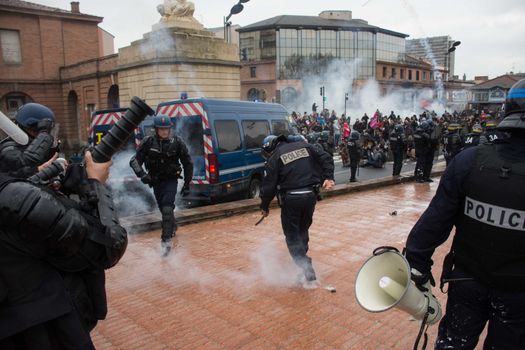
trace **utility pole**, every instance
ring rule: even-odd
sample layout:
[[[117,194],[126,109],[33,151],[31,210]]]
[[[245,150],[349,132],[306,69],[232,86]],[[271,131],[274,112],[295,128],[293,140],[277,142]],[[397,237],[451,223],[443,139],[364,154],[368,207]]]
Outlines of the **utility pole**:
[[[325,92],[325,88],[323,85],[320,89],[320,95],[321,95],[323,100],[323,104],[322,113],[324,112],[325,108],[325,99],[326,101]]]
[[[347,93],[345,93],[345,98],[344,109],[345,119],[347,115],[347,102],[349,98],[349,94]]]

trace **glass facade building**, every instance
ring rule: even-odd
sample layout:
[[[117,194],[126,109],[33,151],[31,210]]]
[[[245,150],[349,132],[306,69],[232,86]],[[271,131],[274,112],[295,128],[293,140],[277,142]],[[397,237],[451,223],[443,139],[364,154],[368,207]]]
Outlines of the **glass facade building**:
[[[353,68],[353,76],[357,79],[372,79],[376,77],[376,60],[397,63],[405,53],[405,39],[406,35],[398,33],[387,34],[373,30],[334,28],[325,28],[312,29],[300,27],[296,28],[279,28],[256,31],[240,32],[240,49],[247,53],[246,57],[247,61],[276,60],[277,79],[281,80],[294,79],[300,79],[306,75],[321,73],[334,58],[350,63]]]

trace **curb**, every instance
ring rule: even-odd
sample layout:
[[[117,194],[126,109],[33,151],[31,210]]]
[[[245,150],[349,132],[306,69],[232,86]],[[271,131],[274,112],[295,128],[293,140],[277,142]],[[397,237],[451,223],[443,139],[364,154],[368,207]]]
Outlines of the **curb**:
[[[176,221],[178,226],[182,226],[215,219],[224,218],[239,214],[251,212],[260,211],[259,207],[260,199],[247,199],[237,201],[217,204],[194,208],[177,210],[175,212]],[[335,185],[331,190],[322,193],[322,197],[325,198],[357,192],[364,191],[405,183],[414,182],[415,178],[412,171],[403,173],[400,176],[395,178],[391,176],[376,179],[366,180],[361,182]],[[149,231],[161,228],[161,217],[160,213],[156,212],[121,218],[120,222],[128,231],[131,234]],[[446,166],[444,162],[433,165],[432,177],[442,176]],[[278,206],[277,201],[273,200],[270,207],[274,208]]]

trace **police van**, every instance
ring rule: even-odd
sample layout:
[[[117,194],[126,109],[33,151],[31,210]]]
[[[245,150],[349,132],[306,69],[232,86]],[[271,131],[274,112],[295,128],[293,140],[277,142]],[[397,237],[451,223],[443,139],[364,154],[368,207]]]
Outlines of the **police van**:
[[[238,197],[255,198],[259,196],[264,167],[264,160],[261,155],[262,140],[269,134],[288,135],[292,133],[292,126],[286,109],[280,104],[220,100],[200,98],[179,100],[160,103],[155,114],[169,116],[173,123],[173,131],[184,140],[194,164],[194,174],[191,185],[191,194],[185,199],[191,201],[213,203],[224,199]],[[147,118],[142,124],[142,132],[145,136],[154,134],[153,118]]]

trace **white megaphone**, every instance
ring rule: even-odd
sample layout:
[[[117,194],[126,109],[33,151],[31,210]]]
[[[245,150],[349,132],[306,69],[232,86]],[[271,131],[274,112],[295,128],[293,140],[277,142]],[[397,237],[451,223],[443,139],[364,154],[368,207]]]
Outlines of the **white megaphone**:
[[[359,271],[355,283],[355,294],[359,305],[369,312],[382,312],[395,307],[408,313],[418,320],[422,320],[427,324],[433,324],[439,321],[442,315],[441,306],[431,292],[429,283],[429,292],[421,292],[411,280],[411,272],[409,264],[405,257],[396,249],[391,247],[381,247],[374,250],[373,256],[366,261]]]

